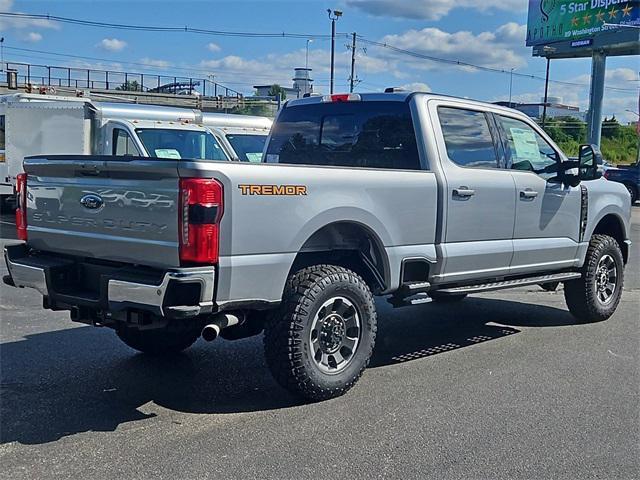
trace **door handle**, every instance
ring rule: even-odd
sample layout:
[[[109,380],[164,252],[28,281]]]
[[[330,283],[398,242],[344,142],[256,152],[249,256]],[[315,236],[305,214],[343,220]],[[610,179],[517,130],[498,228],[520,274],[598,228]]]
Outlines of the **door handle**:
[[[523,199],[532,199],[537,197],[538,196],[538,192],[530,189],[526,189],[521,191],[520,192],[520,198]]]
[[[459,187],[454,189],[453,190],[453,196],[464,198],[467,198],[472,196],[475,195],[475,190],[471,189],[469,189],[466,187]]]

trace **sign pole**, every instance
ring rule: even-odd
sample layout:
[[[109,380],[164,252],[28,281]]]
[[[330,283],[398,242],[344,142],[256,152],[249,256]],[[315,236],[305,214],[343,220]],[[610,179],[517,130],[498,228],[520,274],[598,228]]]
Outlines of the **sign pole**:
[[[590,94],[588,123],[588,142],[600,146],[601,141],[602,119],[602,114],[604,90],[606,65],[606,54],[602,51],[594,51],[592,55],[592,68]]]
[[[548,98],[549,77],[550,71],[550,59],[549,57],[545,58],[547,63],[546,68],[545,87],[544,96],[544,101],[542,119],[542,128],[544,129],[546,125]]]

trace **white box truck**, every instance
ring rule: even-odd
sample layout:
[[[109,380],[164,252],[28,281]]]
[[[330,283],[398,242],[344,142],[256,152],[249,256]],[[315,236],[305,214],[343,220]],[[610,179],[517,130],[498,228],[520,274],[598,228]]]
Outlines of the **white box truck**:
[[[12,94],[0,97],[0,193],[3,203],[13,195],[17,175],[23,171],[23,159],[28,156],[45,154],[124,155],[178,159],[260,161],[263,146],[269,132],[271,120],[267,118],[213,113],[204,113],[199,110],[162,106],[104,102],[98,102],[86,97],[68,97],[33,94]]]

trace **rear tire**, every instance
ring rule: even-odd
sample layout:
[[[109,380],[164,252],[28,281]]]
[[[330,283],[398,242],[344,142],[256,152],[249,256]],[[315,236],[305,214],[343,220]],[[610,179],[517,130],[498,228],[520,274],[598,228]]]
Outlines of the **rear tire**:
[[[584,265],[581,269],[582,278],[565,282],[564,292],[567,305],[570,311],[578,321],[585,323],[607,320],[615,311],[620,301],[623,289],[624,277],[624,263],[620,247],[615,239],[606,235],[595,234],[592,238],[588,248]]]
[[[133,328],[123,325],[117,327],[116,332],[119,338],[128,346],[140,352],[150,355],[156,356],[176,354],[190,347],[200,337],[200,329],[195,329],[190,325],[181,324],[177,323],[169,323],[166,327],[146,330],[141,330],[137,328]]]
[[[278,312],[269,318],[265,327],[264,344],[266,361],[276,381],[294,394],[313,401],[318,401],[339,396],[347,392],[359,379],[369,362],[374,347],[377,328],[375,304],[370,289],[361,277],[352,271],[339,266],[320,265],[305,268],[292,275],[287,282],[282,303]]]

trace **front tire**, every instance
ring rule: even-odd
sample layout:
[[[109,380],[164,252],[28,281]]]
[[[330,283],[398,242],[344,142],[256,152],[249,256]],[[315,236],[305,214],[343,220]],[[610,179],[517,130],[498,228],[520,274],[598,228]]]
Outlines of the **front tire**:
[[[375,305],[370,289],[358,274],[345,268],[331,265],[319,265],[302,269],[290,277],[285,288],[283,300],[278,314],[271,316],[265,327],[264,342],[266,361],[274,377],[279,384],[293,393],[313,401],[323,400],[343,395],[357,382],[368,364],[374,347],[377,325]]]
[[[142,330],[121,325],[116,328],[116,332],[119,338],[128,346],[138,351],[146,354],[155,356],[170,355],[178,353],[190,347],[200,336],[200,330],[187,325],[175,323],[169,323],[166,327],[154,329]]]
[[[571,313],[580,321],[586,323],[606,320],[614,313],[620,301],[622,295],[624,278],[624,263],[620,247],[615,239],[609,236],[597,234],[592,237],[587,252],[585,262],[581,270],[582,278],[565,282],[564,294],[567,305]]]

